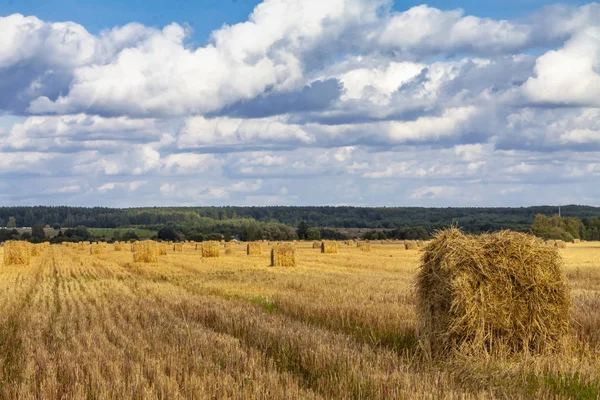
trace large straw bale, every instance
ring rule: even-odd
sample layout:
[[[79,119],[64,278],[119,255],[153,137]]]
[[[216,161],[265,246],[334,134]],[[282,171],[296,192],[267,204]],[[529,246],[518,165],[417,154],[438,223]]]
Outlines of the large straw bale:
[[[220,242],[216,241],[206,241],[208,242],[203,242],[202,251],[202,256],[206,258],[210,258],[219,257]]]
[[[320,249],[321,247],[321,242],[317,241],[314,241],[312,247],[314,249]]]
[[[175,243],[173,246],[173,251],[176,252],[183,252],[184,250],[183,243]]]
[[[30,243],[23,241],[7,241],[4,245],[4,265],[29,265],[31,256]]]
[[[579,239],[573,239],[572,243],[574,244],[578,244],[582,241]]]
[[[271,266],[284,266],[295,267],[297,264],[297,253],[295,245],[291,243],[284,243],[272,247],[271,252]]]
[[[525,352],[536,353],[559,349],[568,331],[569,321],[569,294],[561,266],[562,262],[556,249],[548,246],[540,239],[528,234],[506,231],[476,236],[466,235],[456,228],[451,228],[437,234],[425,248],[416,282],[417,294],[417,309],[420,326],[420,335],[425,348],[431,350],[431,355],[440,355],[449,351],[473,356],[488,355],[508,355]]]
[[[104,253],[104,246],[100,243],[92,243],[90,247],[90,254],[100,254]]]
[[[336,241],[322,241],[321,244],[321,253],[333,254],[338,252],[338,248],[337,243]]]
[[[158,243],[154,241],[148,240],[137,242],[135,251],[133,254],[133,258],[134,262],[147,263],[154,263],[158,262],[160,252]]]
[[[247,255],[260,255],[262,254],[262,250],[261,243],[259,242],[251,242],[247,243]]]

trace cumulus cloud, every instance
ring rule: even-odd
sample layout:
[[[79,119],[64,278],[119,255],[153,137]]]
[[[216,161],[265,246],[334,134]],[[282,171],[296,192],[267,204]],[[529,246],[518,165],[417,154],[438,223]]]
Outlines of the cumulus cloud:
[[[18,188],[22,177],[36,183],[51,202],[61,199],[85,205],[101,197],[116,205],[134,198],[145,204],[207,204],[314,203],[371,205],[426,204],[480,204],[497,199],[520,202],[545,191],[565,200],[567,195],[551,185],[585,185],[593,200],[600,150],[600,4],[594,3],[578,7],[557,4],[511,20],[500,20],[422,5],[395,12],[392,0],[263,0],[245,21],[215,30],[205,46],[192,45],[190,28],[175,23],[156,28],[133,23],[93,34],[71,21],[49,22],[18,14],[0,17],[0,152],[1,190],[11,193],[0,202],[36,202],[36,193]]]

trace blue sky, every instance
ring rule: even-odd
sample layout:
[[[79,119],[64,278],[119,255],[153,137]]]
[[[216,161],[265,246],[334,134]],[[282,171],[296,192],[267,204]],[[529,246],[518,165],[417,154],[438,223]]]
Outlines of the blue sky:
[[[600,4],[595,2],[493,1],[433,1],[425,4],[395,0],[312,0],[216,1],[148,0],[142,1],[0,0],[0,205],[48,204],[92,206],[235,205],[500,206],[570,203],[600,205],[600,69]]]

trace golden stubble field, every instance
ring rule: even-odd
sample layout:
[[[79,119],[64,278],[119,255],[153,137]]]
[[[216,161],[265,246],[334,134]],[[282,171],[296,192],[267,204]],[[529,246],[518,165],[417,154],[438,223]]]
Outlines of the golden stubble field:
[[[299,243],[299,264],[296,268],[269,267],[268,245],[263,244],[262,256],[247,256],[245,245],[233,245],[233,253],[216,258],[201,258],[201,252],[188,245],[182,254],[170,251],[155,264],[134,264],[131,251],[114,251],[111,244],[103,254],[61,246],[49,246],[26,267],[0,265],[0,398],[26,398],[111,399],[242,398],[288,399],[297,398],[350,398],[381,399],[404,398],[597,398],[600,379],[600,243],[586,242],[561,249],[573,301],[571,346],[567,354],[519,358],[508,360],[463,359],[431,360],[424,356],[417,341],[413,285],[420,254],[419,250],[404,250],[402,244],[373,244],[371,253],[342,244],[338,254],[322,254],[309,243]]]

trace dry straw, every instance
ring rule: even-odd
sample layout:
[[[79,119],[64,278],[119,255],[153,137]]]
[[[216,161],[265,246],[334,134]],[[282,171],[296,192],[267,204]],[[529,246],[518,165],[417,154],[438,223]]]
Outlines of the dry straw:
[[[366,252],[371,252],[371,244],[369,243],[363,242],[359,242],[358,245],[358,247],[361,251]]]
[[[578,244],[582,241],[579,239],[573,239],[572,243],[577,244]]]
[[[338,248],[337,243],[336,241],[322,241],[321,244],[321,253],[333,254],[338,252]]]
[[[117,251],[123,251],[124,247],[123,243],[119,242],[115,242],[114,245],[114,250]]]
[[[216,241],[209,241],[207,242],[203,242],[202,251],[202,256],[206,258],[210,258],[219,257],[220,242]]]
[[[31,256],[29,246],[30,248],[30,243],[23,241],[7,241],[4,246],[4,265],[29,265]]]
[[[555,243],[555,247],[558,248],[566,248],[567,246],[566,242],[565,242],[561,240],[557,240]]]
[[[29,248],[30,254],[32,257],[39,256],[42,248],[41,245],[31,244],[30,243]]]
[[[247,245],[247,255],[261,255],[262,253],[261,243],[259,242],[249,242]]]
[[[167,255],[167,244],[163,243],[159,243],[158,248],[159,246],[159,254],[160,256]]]
[[[561,259],[556,249],[548,246],[540,239],[527,234],[505,231],[477,236],[465,235],[455,227],[437,233],[433,241],[425,248],[416,282],[417,294],[417,309],[420,325],[421,343],[436,356],[450,351],[473,356],[508,355],[519,353],[537,353],[559,349],[568,332],[569,320],[569,294],[561,266]]]
[[[291,243],[287,243],[274,246],[271,250],[271,266],[295,267],[297,264],[297,254],[296,247]]]
[[[314,249],[320,249],[321,247],[321,242],[315,241],[314,240],[312,247]]]
[[[154,263],[158,262],[160,252],[158,243],[153,241],[148,240],[146,241],[137,242],[135,250],[133,254],[133,258],[134,262],[147,263]]]
[[[90,254],[100,254],[104,253],[104,246],[100,243],[92,243],[90,247]]]
[[[175,243],[173,247],[173,251],[176,252],[183,252],[184,250],[183,243]]]
[[[419,248],[418,242],[416,241],[405,241],[404,245],[406,250],[418,250]]]

